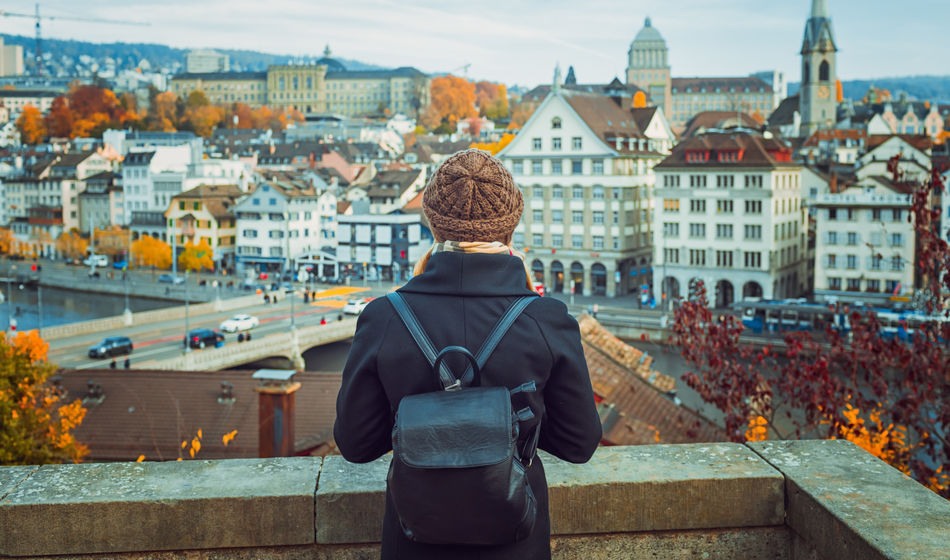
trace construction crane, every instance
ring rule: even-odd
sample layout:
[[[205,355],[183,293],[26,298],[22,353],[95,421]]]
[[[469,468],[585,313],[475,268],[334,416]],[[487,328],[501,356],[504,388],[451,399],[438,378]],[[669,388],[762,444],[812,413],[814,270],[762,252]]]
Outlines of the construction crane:
[[[40,6],[37,2],[35,6],[35,14],[31,14],[12,12],[0,10],[0,16],[9,17],[33,18],[35,22],[35,63],[33,71],[36,76],[42,75],[42,52],[41,29],[41,20],[60,20],[81,21],[99,23],[107,23],[125,25],[132,25],[147,26],[151,24],[144,22],[139,22],[123,20],[69,16],[40,16]]]
[[[468,71],[470,67],[473,64],[469,63],[465,63],[465,64],[461,66],[450,71],[450,74],[460,70],[464,73],[462,74],[467,78]]]

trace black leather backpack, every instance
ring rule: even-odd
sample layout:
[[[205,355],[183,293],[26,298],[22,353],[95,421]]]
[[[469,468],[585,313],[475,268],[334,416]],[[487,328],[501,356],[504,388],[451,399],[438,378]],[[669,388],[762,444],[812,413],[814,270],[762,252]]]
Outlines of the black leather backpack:
[[[533,298],[529,296],[515,300],[496,324],[475,355],[462,346],[447,346],[438,352],[401,295],[394,292],[387,296],[433,369],[444,390],[407,396],[399,402],[392,439],[394,452],[387,479],[390,496],[404,532],[411,541],[433,544],[497,545],[511,543],[527,537],[533,529],[537,511],[536,500],[525,474],[536,453],[540,423],[523,451],[518,448],[519,425],[535,417],[529,407],[513,412],[512,394],[537,390],[533,381],[516,388],[471,386],[490,355],[511,325]],[[461,377],[456,377],[443,360],[451,353],[461,353],[471,362]]]

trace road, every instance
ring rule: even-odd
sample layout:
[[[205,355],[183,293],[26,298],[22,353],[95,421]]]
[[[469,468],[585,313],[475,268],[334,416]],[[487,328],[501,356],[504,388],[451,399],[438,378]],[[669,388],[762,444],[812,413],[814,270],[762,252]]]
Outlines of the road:
[[[122,335],[129,336],[133,343],[133,354],[129,357],[133,368],[146,361],[163,359],[178,356],[184,351],[183,340],[186,331],[185,319],[182,318],[126,328],[119,332],[89,333],[52,341],[50,345],[49,360],[62,367],[81,369],[109,367],[112,358],[96,359],[88,358],[88,348],[107,336]],[[199,316],[189,315],[187,329],[206,328],[217,330],[223,320],[239,313],[247,313],[259,318],[261,324],[251,331],[254,338],[288,330],[291,326],[291,301],[288,293],[276,303],[260,303],[237,310],[209,313]],[[337,319],[347,299],[380,296],[388,290],[378,288],[346,287],[334,287],[317,292],[318,299],[305,305],[299,293],[294,302],[294,323],[299,326],[318,324],[323,317],[329,322]],[[237,344],[238,333],[225,333],[225,344]],[[118,367],[122,367],[125,356],[117,356]],[[193,349],[197,353],[203,350]]]

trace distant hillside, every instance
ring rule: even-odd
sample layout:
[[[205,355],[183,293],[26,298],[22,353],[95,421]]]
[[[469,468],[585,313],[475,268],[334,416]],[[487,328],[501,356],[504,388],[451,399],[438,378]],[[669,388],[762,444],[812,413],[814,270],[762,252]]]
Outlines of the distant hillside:
[[[75,60],[84,55],[100,61],[107,57],[116,59],[118,68],[133,68],[143,59],[147,59],[153,68],[184,69],[185,57],[189,49],[181,49],[158,44],[134,43],[95,43],[73,40],[43,39],[43,53],[51,54],[54,62],[58,62],[65,56]],[[232,69],[238,68],[243,71],[262,71],[272,64],[285,64],[296,59],[289,55],[279,55],[247,50],[215,49],[219,52],[229,55]],[[35,38],[27,36],[0,34],[6,44],[23,46],[25,62],[28,68],[32,66],[32,55],[35,49]],[[379,69],[383,67],[343,58],[338,58],[349,70],[364,70]]]
[[[842,82],[843,96],[855,100],[861,100],[871,86],[889,90],[895,99],[899,97],[901,93],[906,93],[908,97],[926,101],[932,101],[937,103],[950,104],[950,76],[909,76],[901,77],[880,78],[867,80],[851,80]],[[800,83],[789,83],[789,96],[797,93],[800,88]]]

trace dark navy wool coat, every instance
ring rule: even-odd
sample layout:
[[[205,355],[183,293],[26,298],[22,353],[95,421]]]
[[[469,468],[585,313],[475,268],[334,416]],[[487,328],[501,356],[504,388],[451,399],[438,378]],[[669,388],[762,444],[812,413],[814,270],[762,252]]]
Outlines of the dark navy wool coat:
[[[530,406],[536,419],[522,428],[519,444],[522,449],[538,420],[542,422],[539,447],[562,459],[576,463],[586,462],[592,456],[602,434],[577,324],[561,301],[538,296],[518,318],[482,369],[479,385],[515,387],[534,379],[538,392],[517,396],[516,407]],[[348,461],[369,463],[392,449],[391,435],[398,403],[406,395],[435,391],[441,388],[425,358],[386,297],[370,302],[358,319],[356,333],[343,373],[334,432],[337,447]],[[475,352],[512,300],[531,293],[526,287],[524,265],[520,259],[509,255],[438,252],[431,257],[424,272],[399,289],[438,350],[449,345],[461,345]],[[527,473],[538,502],[538,520],[530,537],[510,545],[491,547],[427,545],[405,539],[388,496],[382,537],[382,559],[508,559],[530,560],[550,558],[550,528],[546,479],[541,461],[536,459]],[[462,360],[451,364],[459,374],[466,362],[461,355],[448,356]]]

